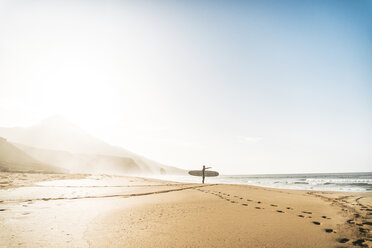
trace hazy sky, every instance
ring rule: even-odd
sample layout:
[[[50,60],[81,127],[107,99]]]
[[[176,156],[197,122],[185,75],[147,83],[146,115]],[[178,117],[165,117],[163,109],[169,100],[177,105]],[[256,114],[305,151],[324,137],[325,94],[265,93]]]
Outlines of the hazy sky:
[[[163,163],[184,168],[198,168],[205,163],[224,173],[274,173],[371,171],[372,165],[372,1],[182,1],[0,1],[0,126],[31,125],[51,115],[59,114],[92,134],[109,142]]]

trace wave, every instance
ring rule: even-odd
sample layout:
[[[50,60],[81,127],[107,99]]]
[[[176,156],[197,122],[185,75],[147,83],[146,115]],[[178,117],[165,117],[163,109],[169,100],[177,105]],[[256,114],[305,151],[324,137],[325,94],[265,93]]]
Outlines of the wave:
[[[310,184],[318,185],[321,184],[360,184],[360,183],[368,185],[372,185],[372,179],[368,179],[350,178],[333,178],[323,179],[313,178],[309,178],[305,180]]]

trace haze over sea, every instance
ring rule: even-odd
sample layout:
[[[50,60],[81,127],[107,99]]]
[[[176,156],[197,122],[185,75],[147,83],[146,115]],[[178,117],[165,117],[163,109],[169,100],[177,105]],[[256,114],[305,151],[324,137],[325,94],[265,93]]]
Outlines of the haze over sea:
[[[361,172],[359,173],[320,173],[298,174],[267,174],[245,175],[222,175],[215,177],[206,178],[206,182],[212,184],[216,183],[229,184],[240,184],[260,186],[266,187],[288,189],[304,190],[329,191],[361,192],[372,191],[372,172]],[[186,176],[159,176],[155,178],[162,179],[183,182],[194,182],[196,183],[201,181],[200,177]]]

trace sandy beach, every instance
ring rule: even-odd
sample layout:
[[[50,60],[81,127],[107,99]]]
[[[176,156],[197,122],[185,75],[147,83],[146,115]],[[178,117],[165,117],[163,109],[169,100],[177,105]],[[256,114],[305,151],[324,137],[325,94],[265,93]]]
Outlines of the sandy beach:
[[[52,174],[1,173],[0,208],[0,247],[351,247],[358,246],[371,247],[370,227],[372,223],[372,193],[347,193],[285,190],[242,185],[190,184],[171,182],[135,177]]]
[[[0,0],[0,248],[335,248],[372,247],[372,0],[256,0],[240,1],[104,0],[92,1],[86,0],[20,1]]]

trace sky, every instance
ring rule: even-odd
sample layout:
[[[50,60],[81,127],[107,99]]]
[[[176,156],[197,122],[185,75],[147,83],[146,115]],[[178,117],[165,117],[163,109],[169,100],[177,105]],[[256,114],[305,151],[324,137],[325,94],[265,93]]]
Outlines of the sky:
[[[50,116],[59,115],[109,143],[117,145],[161,163],[187,169],[199,168],[204,164],[226,174],[335,172],[372,171],[372,1],[358,1],[168,1],[8,1],[0,0],[0,126],[7,127],[32,125]]]

